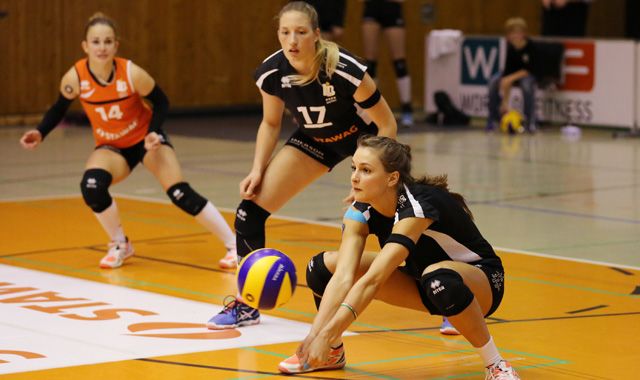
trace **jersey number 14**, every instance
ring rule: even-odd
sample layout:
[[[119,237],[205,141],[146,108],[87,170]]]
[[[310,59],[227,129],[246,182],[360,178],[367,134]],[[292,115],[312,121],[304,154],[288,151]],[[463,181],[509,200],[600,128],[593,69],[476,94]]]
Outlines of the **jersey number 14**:
[[[103,121],[107,121],[110,119],[114,119],[118,120],[122,119],[123,115],[123,113],[120,109],[119,105],[114,105],[109,108],[108,112],[107,113],[104,107],[99,107],[95,108],[95,111],[100,114],[101,117]]]

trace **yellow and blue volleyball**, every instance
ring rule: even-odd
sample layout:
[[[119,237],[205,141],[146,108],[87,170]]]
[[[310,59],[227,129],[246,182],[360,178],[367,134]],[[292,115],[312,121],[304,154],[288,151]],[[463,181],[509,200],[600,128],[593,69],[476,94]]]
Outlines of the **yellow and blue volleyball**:
[[[502,133],[513,134],[518,134],[524,131],[523,123],[524,119],[522,115],[516,110],[511,110],[502,116],[500,125]]]
[[[237,270],[237,283],[240,294],[245,303],[254,308],[264,310],[280,307],[290,299],[296,287],[297,281],[296,270],[293,262],[286,254],[275,249],[263,248],[252,252],[242,260]]]

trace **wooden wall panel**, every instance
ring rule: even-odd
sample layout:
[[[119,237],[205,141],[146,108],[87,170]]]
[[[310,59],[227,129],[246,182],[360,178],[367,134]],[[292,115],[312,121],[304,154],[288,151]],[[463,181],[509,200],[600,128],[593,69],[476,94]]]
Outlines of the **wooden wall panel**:
[[[279,48],[275,31],[276,25],[273,19],[286,0],[21,0],[0,0],[0,11],[8,11],[8,16],[0,20],[0,79],[4,86],[0,100],[0,115],[42,113],[56,99],[60,77],[78,59],[85,55],[80,47],[85,21],[97,10],[103,11],[117,21],[121,38],[120,55],[131,59],[149,72],[169,95],[173,109],[188,109],[260,104],[260,98],[252,79],[253,72],[262,59]],[[424,36],[433,28],[460,28],[465,34],[500,34],[505,18],[522,15],[530,24],[532,34],[539,31],[540,3],[536,0],[406,0],[408,67],[413,79],[413,102],[418,109],[422,104],[424,61]],[[608,0],[594,2],[589,30],[602,36],[620,35],[624,0]],[[362,10],[362,1],[348,0],[345,36],[341,44],[356,54],[362,54],[360,25]],[[395,108],[398,104],[395,80],[386,45],[383,40],[379,61],[379,83],[384,95]],[[425,6],[434,6],[435,18],[430,22],[423,22],[422,11]]]

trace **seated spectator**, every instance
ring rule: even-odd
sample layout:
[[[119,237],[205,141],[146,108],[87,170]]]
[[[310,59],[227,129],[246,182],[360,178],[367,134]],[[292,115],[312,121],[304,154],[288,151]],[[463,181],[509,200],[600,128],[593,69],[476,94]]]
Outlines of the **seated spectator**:
[[[504,70],[495,74],[489,81],[489,115],[487,123],[487,130],[491,131],[497,128],[501,116],[509,111],[509,96],[511,88],[515,85],[521,88],[524,104],[525,129],[532,133],[536,131],[535,108],[535,97],[536,79],[533,74],[534,70],[535,52],[534,46],[527,34],[527,24],[523,18],[511,18],[506,21],[505,26],[507,45],[507,55]]]

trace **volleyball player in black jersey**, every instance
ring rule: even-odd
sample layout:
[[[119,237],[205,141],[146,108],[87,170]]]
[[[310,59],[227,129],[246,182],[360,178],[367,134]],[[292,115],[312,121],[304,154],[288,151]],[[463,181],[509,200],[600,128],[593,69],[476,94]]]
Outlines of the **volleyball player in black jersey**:
[[[500,355],[487,328],[484,317],[491,315],[500,304],[504,291],[504,270],[500,259],[473,222],[472,215],[462,196],[449,191],[446,175],[416,179],[411,176],[411,156],[409,146],[381,136],[362,136],[353,156],[351,182],[356,200],[344,215],[342,241],[338,252],[323,252],[312,258],[307,267],[307,284],[313,292],[319,309],[309,333],[294,355],[279,364],[279,369],[287,374],[345,367],[346,361],[341,335],[374,298],[393,305],[446,316],[467,340],[477,349],[485,364],[488,380],[520,379],[515,371]],[[362,252],[369,234],[375,234],[382,247],[380,253]]]
[[[397,125],[389,106],[379,93],[373,80],[366,72],[367,68],[335,44],[321,39],[316,10],[304,1],[295,1],[285,5],[279,13],[278,37],[282,48],[264,60],[255,73],[255,79],[263,99],[263,118],[258,130],[253,167],[249,174],[240,184],[240,194],[243,199],[237,210],[235,222],[238,255],[240,259],[252,251],[265,246],[265,223],[270,214],[278,210],[291,198],[355,151],[358,137],[364,133],[381,135],[396,138]],[[236,299],[231,297],[221,312],[210,319],[206,326],[212,329],[232,328],[259,323],[259,312]],[[280,131],[284,107],[290,111],[299,126],[280,151],[271,159]],[[355,103],[365,110],[362,116],[358,113]]]

